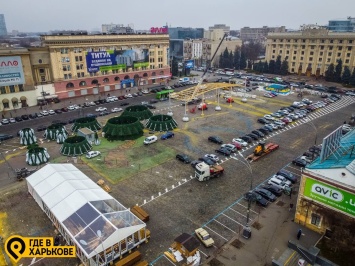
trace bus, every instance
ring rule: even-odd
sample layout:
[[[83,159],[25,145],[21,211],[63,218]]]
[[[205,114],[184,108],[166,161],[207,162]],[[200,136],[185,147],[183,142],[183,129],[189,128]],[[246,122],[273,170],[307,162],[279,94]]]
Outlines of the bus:
[[[156,93],[156,99],[168,98],[169,97],[169,93],[171,93],[175,91],[171,89],[167,89],[169,90],[163,90],[161,91]]]

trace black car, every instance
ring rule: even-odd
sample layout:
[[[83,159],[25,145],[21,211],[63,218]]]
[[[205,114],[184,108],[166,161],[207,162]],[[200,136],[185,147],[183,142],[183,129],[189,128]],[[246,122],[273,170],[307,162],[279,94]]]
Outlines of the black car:
[[[60,109],[62,110],[60,111],[64,112],[68,112],[68,108],[64,107]]]
[[[95,114],[89,113],[85,115],[87,116],[85,117],[92,117],[97,118],[97,115]]]
[[[260,118],[256,121],[262,124],[269,124],[270,122],[263,118]]]
[[[254,140],[258,140],[259,138],[260,137],[252,133],[248,133],[250,134],[245,135],[250,137]]]
[[[108,111],[102,111],[104,112],[100,112],[99,115],[100,116],[105,116],[110,114],[110,112]]]
[[[268,135],[269,134],[269,130],[265,128],[259,128],[258,130],[264,134],[264,135]]]
[[[256,201],[256,203],[264,207],[266,207],[268,205],[268,201],[260,195],[252,191],[247,192],[244,196],[244,199],[254,201]]]
[[[191,166],[194,168],[197,167],[195,166],[203,161],[200,160],[195,160],[191,162]]]
[[[191,160],[187,155],[183,154],[178,154],[176,155],[176,159],[177,159],[185,163],[186,164],[192,163],[191,162]]]
[[[320,154],[321,150],[321,148],[317,146],[313,146],[309,148],[309,152],[313,153]]]
[[[282,195],[283,191],[282,189],[271,184],[265,184],[267,185],[263,185],[262,188],[267,190],[274,194],[274,195],[279,197],[280,196]]]
[[[284,177],[290,181],[291,183],[295,184],[297,181],[297,177],[290,172],[283,169],[279,170],[276,174],[277,175],[283,176]]]
[[[274,194],[267,190],[262,188],[257,188],[253,191],[255,192],[263,197],[269,201],[273,202],[275,201],[277,197]]]
[[[20,122],[24,120],[19,116],[17,117],[15,117],[16,122]]]
[[[30,114],[29,117],[31,119],[36,119],[38,117],[37,113],[32,113],[34,114]]]
[[[265,136],[264,133],[258,130],[254,130],[250,133],[252,133],[260,137],[264,137]]]
[[[226,148],[218,148],[220,149],[216,149],[215,152],[221,154],[225,156],[230,156],[232,152],[231,151],[230,149]]]
[[[24,120],[28,120],[29,118],[29,116],[25,114],[26,115],[23,115],[20,117]]]
[[[149,103],[154,104],[154,103],[158,103],[158,100],[154,99],[151,99],[149,102]]]
[[[13,135],[5,134],[0,134],[0,141],[2,141],[13,138]]]
[[[254,140],[250,137],[248,136],[243,136],[239,138],[241,139],[248,143],[250,143]]]
[[[213,165],[216,163],[214,161],[206,157],[202,157],[197,160],[200,160],[202,162],[203,162],[209,165]]]
[[[209,136],[208,139],[208,141],[213,142],[219,144],[223,144],[223,140],[220,138],[216,136]]]
[[[63,125],[63,126],[68,124],[68,122],[59,120],[54,120],[53,119],[52,124],[56,124]]]
[[[124,102],[119,105],[121,106],[126,106],[130,104],[128,102]]]
[[[307,162],[304,160],[300,158],[297,158],[293,160],[292,163],[293,164],[297,166],[304,167],[307,165]]]
[[[290,106],[286,108],[291,112],[292,112],[296,109],[294,107]]]
[[[100,105],[102,103],[98,100],[97,100],[93,102],[97,105]]]
[[[106,103],[106,100],[102,99],[101,100],[100,98],[99,103],[102,104]]]
[[[61,114],[62,112],[62,110],[60,109],[56,109],[54,110],[56,114]]]
[[[37,129],[37,131],[43,131],[47,129],[47,126],[41,125],[43,126],[38,126]]]

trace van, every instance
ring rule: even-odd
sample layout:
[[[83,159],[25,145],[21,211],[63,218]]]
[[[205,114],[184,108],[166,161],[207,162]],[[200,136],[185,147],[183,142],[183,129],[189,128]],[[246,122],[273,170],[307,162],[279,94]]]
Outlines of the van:
[[[273,185],[279,188],[284,190],[290,187],[288,186],[282,181],[281,180],[274,177],[273,177],[268,180],[268,184]]]

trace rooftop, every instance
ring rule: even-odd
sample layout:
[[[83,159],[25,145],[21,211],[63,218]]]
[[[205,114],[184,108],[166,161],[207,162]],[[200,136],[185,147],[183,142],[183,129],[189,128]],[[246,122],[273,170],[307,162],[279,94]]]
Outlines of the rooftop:
[[[320,158],[317,158],[316,160],[306,167],[305,172],[309,172],[319,176],[324,177],[333,181],[337,183],[349,186],[355,189],[355,128],[341,138],[340,143],[340,147],[333,152],[327,159],[322,162]],[[322,147],[323,150],[326,147]]]

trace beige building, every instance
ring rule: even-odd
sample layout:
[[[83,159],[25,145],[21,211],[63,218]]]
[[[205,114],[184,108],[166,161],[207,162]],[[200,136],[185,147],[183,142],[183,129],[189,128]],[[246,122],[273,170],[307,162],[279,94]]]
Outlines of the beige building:
[[[266,52],[266,60],[269,62],[276,59],[279,54],[282,60],[287,59],[289,63],[289,72],[294,73],[318,76],[323,75],[331,63],[336,65],[338,59],[341,59],[343,63],[343,67],[348,66],[352,72],[355,65],[355,33],[347,32],[331,32],[324,28],[316,27],[303,27],[302,31],[295,32],[275,33],[269,33],[267,37]]]
[[[206,66],[209,61],[210,61],[218,46],[225,33],[225,29],[217,29],[213,30],[210,30],[206,36],[210,36],[210,39],[204,38],[206,39],[184,40],[184,59],[186,60],[191,59],[195,59],[195,65],[200,66]],[[238,38],[234,37],[227,36],[221,45],[213,62],[212,61],[212,66],[218,62],[218,57],[226,48],[230,51],[234,52],[237,46],[241,47],[243,41]]]
[[[264,26],[260,28],[256,28],[244,27],[240,29],[240,39],[242,39],[242,41],[248,41],[265,42],[268,33],[274,32],[281,33],[286,32],[286,30],[285,26],[277,27],[270,27]]]

